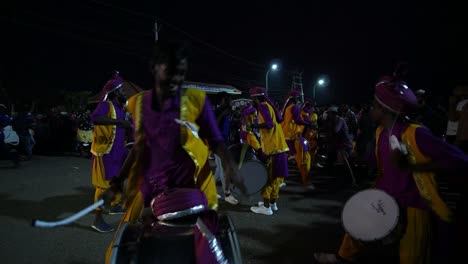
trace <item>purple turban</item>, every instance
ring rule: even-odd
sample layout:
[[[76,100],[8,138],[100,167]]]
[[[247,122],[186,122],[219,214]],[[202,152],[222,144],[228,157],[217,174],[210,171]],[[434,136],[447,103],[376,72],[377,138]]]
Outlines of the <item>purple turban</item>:
[[[103,102],[104,101],[107,99],[108,94],[118,89],[122,88],[123,84],[123,80],[120,76],[118,71],[115,71],[114,75],[113,76],[104,86],[101,92],[101,96]]]
[[[418,103],[417,99],[413,91],[409,88],[405,82],[397,79],[393,77],[384,77],[376,84],[375,89],[375,100],[381,105],[385,108],[395,113],[402,113],[406,114],[409,113],[417,107]]]
[[[300,96],[300,91],[296,89],[293,89],[288,93],[288,97],[286,99],[282,109],[281,113],[284,117],[286,109],[290,104],[292,98],[296,98]]]
[[[274,109],[277,122],[280,123],[283,121],[283,117],[279,112],[278,110],[268,96],[266,92],[266,89],[262,87],[251,87],[249,91],[252,97],[259,96],[264,96],[265,100],[269,103],[272,108]]]

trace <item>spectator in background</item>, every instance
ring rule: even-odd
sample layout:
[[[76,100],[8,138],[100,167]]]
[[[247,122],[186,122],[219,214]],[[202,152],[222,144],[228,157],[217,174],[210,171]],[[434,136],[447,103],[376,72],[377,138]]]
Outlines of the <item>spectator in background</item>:
[[[11,127],[11,123],[12,121],[11,117],[7,114],[8,110],[4,104],[0,104],[0,158],[6,158],[10,160],[17,166],[19,165],[19,160],[18,155],[16,151],[10,143],[7,138],[14,132]],[[13,140],[19,141],[19,140],[15,132],[16,138]]]
[[[219,129],[223,137],[225,146],[229,146],[230,142],[229,137],[230,137],[231,109],[231,97],[227,92],[222,92],[218,94],[218,106],[215,112],[216,121]],[[214,154],[216,167],[215,176],[219,176],[222,183],[224,194],[224,200],[229,203],[234,205],[238,204],[238,200],[232,195],[230,191],[232,187],[230,183],[225,181],[224,172],[221,159],[218,155]]]
[[[416,90],[415,94],[417,98],[419,107],[414,118],[415,121],[423,125],[429,129],[435,136],[442,137],[444,133],[445,126],[444,121],[445,123],[445,118],[440,112],[436,111],[428,104],[427,99],[428,99],[427,92],[421,89],[417,91]]]
[[[461,111],[468,102],[468,86],[458,85],[454,91],[453,96],[450,96],[449,101],[448,121],[446,133],[446,141],[454,145],[456,139],[458,127],[458,119],[459,121]]]
[[[463,108],[461,110],[459,114],[459,117],[458,126],[455,144],[458,147],[467,154],[468,154],[468,104],[465,104]]]
[[[357,132],[357,119],[355,113],[350,109],[348,105],[344,104],[340,106],[340,114],[343,118],[345,121],[348,127],[348,132],[351,137],[352,141],[355,137]]]
[[[19,136],[21,146],[22,146],[24,151],[26,155],[26,160],[30,160],[32,157],[33,152],[32,152],[35,142],[32,136],[30,130],[34,129],[34,119],[30,111],[28,111],[29,107],[28,105],[20,105],[20,109],[17,109],[18,113],[16,117],[14,118],[13,123],[13,128]]]
[[[352,144],[352,140],[345,119],[339,116],[337,107],[330,107],[327,112],[327,117],[324,128],[325,129],[327,148],[327,165],[330,175],[332,175],[335,162],[338,160],[340,163],[346,159],[351,155],[353,145]]]
[[[79,146],[80,156],[86,156],[88,157],[90,155],[89,150],[91,142],[92,142],[93,126],[91,122],[91,112],[89,108],[76,114],[76,119],[78,123],[77,138],[77,139]]]

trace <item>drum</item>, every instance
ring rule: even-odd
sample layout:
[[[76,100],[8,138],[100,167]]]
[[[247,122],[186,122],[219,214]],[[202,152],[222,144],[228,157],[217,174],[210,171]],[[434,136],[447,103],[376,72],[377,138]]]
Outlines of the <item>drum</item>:
[[[380,243],[386,245],[399,241],[403,232],[402,227],[399,207],[395,199],[384,191],[376,189],[368,189],[357,193],[350,198],[345,204],[342,213],[342,220],[344,228],[348,233],[353,238],[364,243]]]
[[[237,145],[232,145],[228,148],[233,156],[236,163],[240,165],[239,172],[242,177],[243,177],[246,188],[246,195],[252,195],[257,193],[261,191],[263,187],[267,184],[268,176],[267,169],[265,165],[259,160],[255,154],[254,150],[250,146],[241,144],[235,144]],[[241,194],[241,191],[235,187],[232,191],[237,194]],[[241,152],[244,147],[245,153]],[[241,155],[243,154],[243,160]]]
[[[134,224],[126,223],[122,224],[116,234],[113,247],[110,258],[110,264],[145,263],[157,263],[162,264],[166,263],[170,264],[177,263],[195,263],[194,238],[194,220],[191,224],[187,223],[183,224],[179,223],[175,224],[159,222],[154,222],[151,227],[146,228],[141,224]],[[237,264],[241,264],[242,261],[239,244],[235,228],[229,216],[224,214],[219,214],[219,230],[217,236],[223,250],[225,256],[229,263]]]

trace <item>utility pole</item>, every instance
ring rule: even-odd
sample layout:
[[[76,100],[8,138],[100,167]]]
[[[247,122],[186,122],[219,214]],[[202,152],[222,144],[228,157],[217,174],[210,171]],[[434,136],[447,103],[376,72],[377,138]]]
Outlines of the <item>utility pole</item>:
[[[155,43],[157,43],[159,39],[159,36],[160,26],[158,26],[157,18],[156,20],[155,18],[154,29],[153,29],[155,36]]]
[[[301,93],[301,101],[304,102],[304,96],[303,85],[302,76],[303,72],[299,72],[301,73],[296,73],[293,75],[292,84],[291,90],[296,89],[300,89]]]

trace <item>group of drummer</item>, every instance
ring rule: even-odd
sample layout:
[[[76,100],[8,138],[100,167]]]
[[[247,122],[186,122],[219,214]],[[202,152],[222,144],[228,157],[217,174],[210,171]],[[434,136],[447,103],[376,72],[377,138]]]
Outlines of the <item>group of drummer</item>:
[[[258,158],[267,164],[268,178],[267,183],[261,193],[263,200],[256,205],[251,207],[251,211],[258,214],[271,215],[278,210],[277,201],[279,197],[279,190],[284,184],[284,178],[288,176],[288,160],[291,158],[295,159],[300,172],[304,187],[314,188],[309,183],[309,175],[312,161],[316,153],[317,139],[316,125],[317,115],[313,113],[313,106],[312,102],[308,100],[300,105],[299,100],[300,93],[295,89],[289,93],[284,106],[281,111],[275,107],[269,98],[264,88],[258,87],[250,88],[250,94],[253,101],[253,105],[249,105],[241,109],[241,141],[254,149]]]
[[[96,190],[95,200],[102,198],[108,203],[112,201],[118,206],[119,200],[115,195],[123,191],[123,182],[127,179],[124,221],[136,222],[140,217],[144,207],[149,207],[152,198],[162,194],[173,188],[192,188],[202,190],[206,197],[208,208],[217,210],[218,200],[215,182],[208,163],[210,148],[220,157],[225,174],[226,182],[235,184],[242,190],[243,180],[237,173],[236,166],[225,145],[214,116],[210,102],[203,91],[181,88],[188,66],[187,55],[180,49],[172,45],[157,45],[151,71],[156,82],[153,89],[131,96],[125,109],[131,114],[132,123],[125,119],[123,102],[129,97],[122,89],[123,82],[119,75],[115,75],[105,86],[103,100],[93,116],[94,128],[92,151],[93,155],[92,177]],[[406,230],[400,242],[400,263],[429,263],[433,223],[430,217],[435,215],[439,221],[448,223],[457,218],[439,197],[434,181],[434,172],[442,171],[453,176],[467,168],[468,158],[459,150],[433,136],[427,129],[408,122],[405,115],[417,105],[416,97],[407,84],[393,75],[377,82],[373,115],[380,126],[377,130],[375,155],[379,170],[379,177],[375,187],[392,195],[405,213]],[[316,123],[317,116],[313,112],[313,104],[309,101],[298,104],[299,93],[295,90],[290,93],[281,112],[271,102],[264,88],[256,87],[250,89],[253,105],[242,110],[242,140],[255,149],[267,164],[269,179],[262,191],[263,201],[250,208],[252,212],[271,216],[277,209],[280,186],[288,175],[288,155],[296,160],[304,186],[312,188],[308,178],[317,140]],[[322,263],[352,262],[365,246],[346,234],[338,254],[317,254],[316,259]],[[135,145],[128,154],[125,145],[125,129],[134,130]],[[114,229],[106,224],[100,213],[92,227],[101,232],[109,232]],[[404,144],[392,148],[389,141],[392,136]]]

